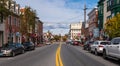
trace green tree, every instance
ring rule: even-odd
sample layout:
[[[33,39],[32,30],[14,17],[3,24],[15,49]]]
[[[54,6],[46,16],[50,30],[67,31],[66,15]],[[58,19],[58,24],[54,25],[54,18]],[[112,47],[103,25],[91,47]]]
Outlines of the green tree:
[[[68,37],[68,34],[66,34],[62,37],[63,41],[67,41]]]
[[[9,3],[9,7],[10,7],[10,0],[0,0],[0,22],[3,22],[3,18],[4,20],[10,13],[9,9],[6,8],[7,4],[5,3],[8,2]]]
[[[67,41],[67,38],[68,37],[64,36],[62,37],[63,41]]]
[[[55,41],[60,41],[61,36],[57,35],[55,35],[54,38]]]
[[[32,30],[33,33],[35,30],[35,24],[36,20],[35,22],[36,16],[36,14],[35,9],[34,11],[31,7],[27,7],[27,5],[24,9],[24,14],[22,14],[20,15],[21,21],[21,33],[24,34],[26,34],[29,38],[29,32]]]
[[[110,38],[119,37],[120,35],[120,14],[117,14],[117,15],[110,19],[108,19],[105,25],[105,30],[107,34],[108,34]]]

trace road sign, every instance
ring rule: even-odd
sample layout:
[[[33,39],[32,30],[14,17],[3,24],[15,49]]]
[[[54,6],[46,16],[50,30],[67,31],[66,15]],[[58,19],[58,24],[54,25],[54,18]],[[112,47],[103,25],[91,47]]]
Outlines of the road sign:
[[[97,28],[96,27],[93,31],[94,36],[95,38],[99,37],[99,29]]]

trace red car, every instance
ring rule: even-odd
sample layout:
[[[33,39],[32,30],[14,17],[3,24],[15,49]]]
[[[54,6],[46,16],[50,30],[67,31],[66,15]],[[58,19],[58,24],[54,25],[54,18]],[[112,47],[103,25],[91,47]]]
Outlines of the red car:
[[[80,42],[81,41],[73,41],[73,45],[79,46]]]

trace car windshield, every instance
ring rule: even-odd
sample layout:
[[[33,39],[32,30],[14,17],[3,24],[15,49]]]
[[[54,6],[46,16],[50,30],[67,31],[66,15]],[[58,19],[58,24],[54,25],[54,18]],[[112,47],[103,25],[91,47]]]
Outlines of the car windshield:
[[[15,44],[7,44],[2,47],[3,48],[11,48],[15,47]]]
[[[110,42],[102,42],[99,44],[104,45],[110,44]]]
[[[119,44],[120,43],[120,39],[115,39],[114,42],[114,44]]]
[[[93,44],[95,42],[91,42],[90,40],[89,44]]]
[[[31,42],[24,42],[23,44],[24,46],[28,46],[32,44]]]

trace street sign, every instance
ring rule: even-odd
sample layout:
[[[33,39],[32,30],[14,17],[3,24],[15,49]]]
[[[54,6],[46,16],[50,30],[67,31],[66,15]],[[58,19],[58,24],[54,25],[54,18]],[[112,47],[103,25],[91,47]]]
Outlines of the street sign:
[[[18,32],[16,32],[16,36],[20,37],[20,33]]]
[[[93,31],[94,36],[95,38],[99,37],[99,29],[97,28],[96,27]]]

